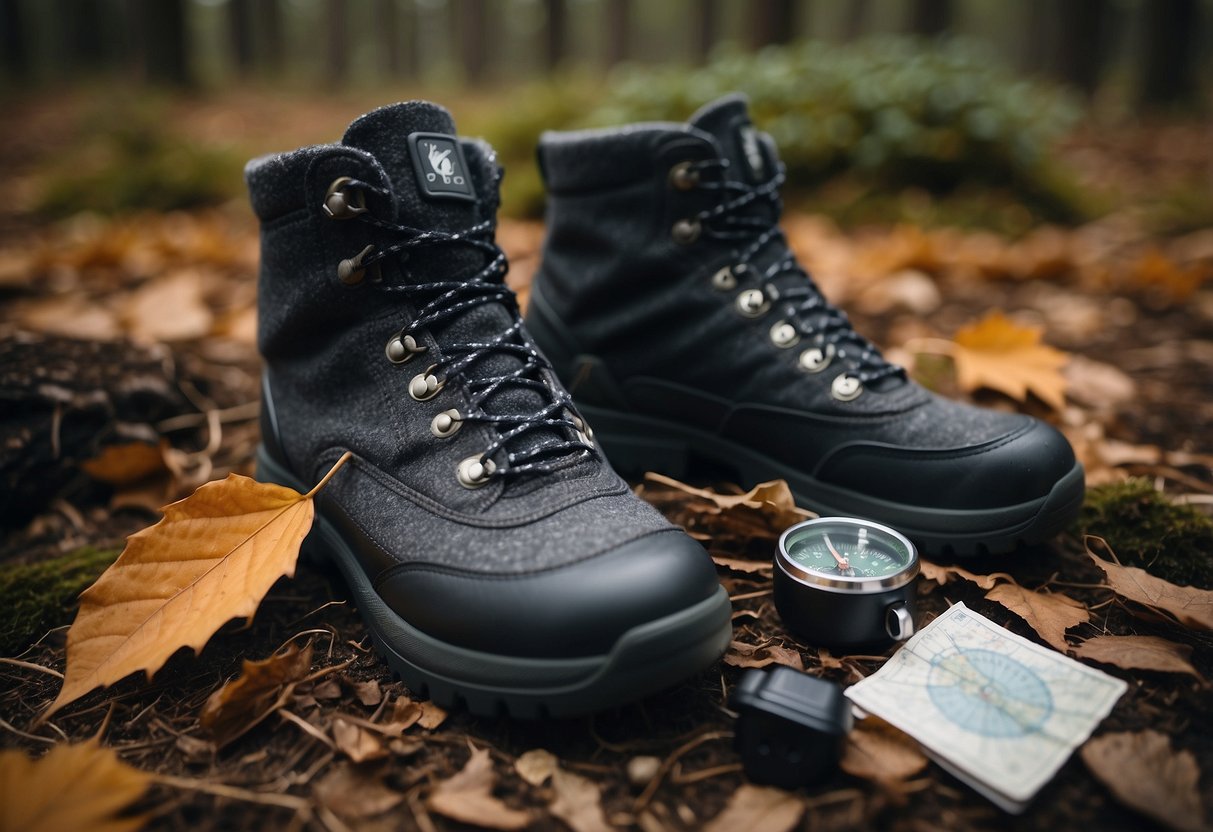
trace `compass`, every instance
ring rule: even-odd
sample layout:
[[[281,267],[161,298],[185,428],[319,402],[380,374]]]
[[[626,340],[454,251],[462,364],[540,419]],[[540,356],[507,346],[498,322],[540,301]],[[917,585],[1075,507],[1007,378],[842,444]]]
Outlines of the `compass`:
[[[914,633],[914,579],[920,571],[916,548],[905,536],[885,526],[858,518],[828,517],[805,521],[784,531],[775,556],[774,597],[776,607],[785,624],[798,635],[815,645],[850,648],[879,645],[907,639]]]

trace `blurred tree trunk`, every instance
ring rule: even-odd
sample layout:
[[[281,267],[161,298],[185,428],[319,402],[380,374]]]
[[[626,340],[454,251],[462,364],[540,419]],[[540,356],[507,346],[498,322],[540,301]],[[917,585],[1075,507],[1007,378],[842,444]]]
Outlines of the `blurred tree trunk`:
[[[270,75],[279,75],[284,71],[285,55],[283,28],[280,0],[254,0],[255,19],[253,24],[260,35],[259,41],[260,45],[258,62]]]
[[[27,46],[27,34],[25,15],[20,0],[0,0],[0,55],[6,74],[15,79],[22,80],[28,79],[30,75],[30,58]]]
[[[1023,29],[1020,53],[1020,65],[1023,70],[1033,73],[1052,70],[1049,59],[1053,51],[1054,32],[1054,16],[1055,0],[1027,0],[1024,31]]]
[[[327,0],[325,11],[325,18],[327,41],[326,82],[332,86],[340,86],[347,80],[349,65],[349,55],[346,20],[346,7],[343,0]]]
[[[253,37],[252,0],[229,0],[227,7],[227,18],[232,59],[238,75],[245,79],[253,72],[255,59]]]
[[[1152,0],[1145,5],[1143,73],[1139,93],[1139,103],[1147,105],[1167,105],[1188,103],[1193,100],[1197,91],[1197,38],[1200,31],[1198,0]]]
[[[139,52],[142,58],[142,68],[144,79],[152,83],[180,86],[189,86],[193,79],[190,71],[189,48],[186,26],[186,0],[136,0],[133,7],[136,15],[135,23],[140,36]]]
[[[454,22],[462,67],[466,81],[473,84],[479,84],[484,81],[489,64],[489,52],[490,46],[489,35],[490,27],[489,22],[490,4],[481,0],[458,0],[455,6]]]
[[[613,66],[627,60],[630,56],[630,43],[632,16],[632,8],[630,0],[607,0],[606,8],[607,16],[607,64]]]
[[[772,44],[785,44],[796,36],[797,12],[798,3],[794,0],[752,0],[747,5],[751,18],[751,44],[755,49]]]
[[[567,6],[565,0],[544,0],[544,4],[547,14],[545,53],[545,66],[548,71],[556,69],[564,59],[567,53]]]
[[[912,0],[910,11],[909,30],[915,34],[925,36],[933,36],[943,34],[951,28],[953,22],[954,10],[952,0]]]
[[[1095,92],[1102,77],[1106,53],[1107,34],[1110,15],[1108,0],[1067,0],[1054,5],[1059,15],[1059,31],[1053,47],[1054,58],[1052,62],[1055,75],[1079,88],[1089,95]]]
[[[843,39],[849,42],[857,39],[865,33],[871,6],[870,0],[851,0],[846,5],[846,11],[843,23]]]
[[[697,10],[698,30],[698,36],[696,46],[696,55],[700,63],[706,63],[712,50],[719,38],[719,21],[720,5],[719,0],[698,0],[694,6]]]
[[[396,0],[375,0],[375,23],[378,34],[381,65],[381,71],[389,78],[398,78],[402,73],[403,68],[402,55],[402,44],[399,14]]]

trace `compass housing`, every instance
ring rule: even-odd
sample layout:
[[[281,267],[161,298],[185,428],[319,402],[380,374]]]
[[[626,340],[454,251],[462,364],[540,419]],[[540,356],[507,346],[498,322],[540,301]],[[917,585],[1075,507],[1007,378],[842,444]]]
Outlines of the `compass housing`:
[[[889,527],[858,518],[824,517],[793,525],[781,535],[775,557],[774,584],[774,603],[787,628],[811,644],[839,648],[875,647],[909,638],[914,632],[915,580],[920,570],[916,548],[908,538]]]

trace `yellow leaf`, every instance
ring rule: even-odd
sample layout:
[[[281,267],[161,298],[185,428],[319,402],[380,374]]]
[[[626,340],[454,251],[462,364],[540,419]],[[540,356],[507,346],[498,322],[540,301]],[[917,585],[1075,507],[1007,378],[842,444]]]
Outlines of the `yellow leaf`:
[[[1029,590],[1015,584],[1000,584],[986,594],[986,599],[999,603],[1026,621],[1044,641],[1063,653],[1067,652],[1069,646],[1064,637],[1066,629],[1089,621],[1089,612],[1085,606],[1067,596]]]
[[[510,808],[491,793],[496,780],[488,750],[472,748],[472,754],[464,768],[452,777],[438,784],[425,803],[428,809],[445,817],[464,823],[500,830],[518,830],[530,825],[531,817],[527,812]]]
[[[1065,353],[1041,343],[1040,328],[1020,326],[996,310],[981,321],[960,329],[955,336],[952,353],[956,368],[958,384],[966,393],[984,387],[999,391],[1019,401],[1025,401],[1029,391],[1056,410],[1063,409],[1067,382],[1059,370],[1068,360]]]
[[[119,817],[119,813],[142,796],[151,781],[147,774],[120,761],[112,750],[101,747],[95,739],[73,745],[57,744],[43,758],[32,760],[19,750],[0,751],[0,832],[61,832],[65,830],[88,830],[92,832],[131,832],[144,826],[145,816]]]
[[[107,484],[121,487],[140,482],[152,475],[167,471],[163,456],[163,447],[167,444],[163,440],[159,446],[144,442],[134,442],[107,446],[94,458],[81,462],[80,468],[93,479]]]
[[[263,483],[235,474],[222,481],[203,484],[192,496],[166,507],[162,521],[131,536],[122,555],[81,597],[81,607],[67,635],[67,662],[64,686],[43,719],[97,687],[109,685],[136,671],[155,672],[181,647],[191,647],[197,653],[222,625],[235,617],[251,618],[262,598],[279,577],[293,575],[301,542],[311,527],[314,512],[312,497],[349,457],[347,453],[312,491],[305,495],[283,486]]]
[[[1098,780],[1104,783],[1121,803],[1132,808],[1172,829],[1184,832],[1207,829],[1199,788],[1200,770],[1194,755],[1189,751],[1173,752],[1169,737],[1155,731],[1110,733],[1091,740],[1083,747],[1081,754],[1084,762]]]

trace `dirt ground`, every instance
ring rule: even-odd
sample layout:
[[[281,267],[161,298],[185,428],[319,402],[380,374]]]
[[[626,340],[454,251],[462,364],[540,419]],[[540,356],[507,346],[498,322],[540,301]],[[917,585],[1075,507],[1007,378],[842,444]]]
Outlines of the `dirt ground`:
[[[596,829],[586,817],[562,821],[561,799],[601,808],[607,824],[622,828],[697,830],[719,815],[746,782],[734,749],[728,695],[748,665],[772,658],[846,685],[874,672],[890,656],[833,656],[786,634],[771,603],[769,563],[778,523],[739,532],[736,517],[703,515],[704,500],[675,499],[651,484],[640,487],[678,522],[697,524],[714,556],[755,563],[753,569],[719,568],[734,603],[735,644],[720,664],[656,697],[582,720],[527,722],[434,712],[394,735],[372,732],[370,759],[360,762],[334,726],[344,718],[385,725],[414,699],[369,647],[370,640],[337,575],[307,564],[274,586],[250,624],[231,622],[196,656],[182,650],[149,682],[141,674],[89,695],[38,727],[35,719],[59,691],[70,606],[0,667],[0,745],[38,755],[56,743],[97,735],[125,761],[160,778],[138,805],[154,829],[460,829],[468,825],[437,810],[431,797],[481,749],[489,749],[496,799],[528,814],[531,829]],[[791,213],[784,223],[792,243],[824,289],[870,337],[942,392],[1045,417],[1064,428],[1087,466],[1091,487],[1138,476],[1207,515],[1213,499],[1213,227],[1154,236],[1129,206],[1078,229],[1039,228],[1014,241],[982,232],[904,226],[840,230],[823,217]],[[159,445],[159,462],[132,478],[88,476],[78,464],[135,435],[104,426],[56,450],[74,461],[58,469],[52,495],[4,533],[0,570],[62,558],[85,547],[118,551],[125,537],[157,520],[157,507],[231,471],[249,474],[255,442],[258,359],[253,338],[257,241],[254,220],[241,203],[187,213],[45,223],[10,214],[0,225],[0,336],[11,345],[34,338],[26,356],[61,371],[83,361],[62,339],[131,342],[172,370],[163,410],[144,419]],[[1204,818],[1213,818],[1213,726],[1207,680],[1213,677],[1213,635],[1144,611],[1110,592],[1076,528],[1044,547],[962,564],[978,576],[1002,571],[1023,587],[1061,592],[1091,610],[1090,622],[1070,631],[1071,643],[1102,634],[1158,636],[1183,647],[1196,675],[1100,666],[1130,686],[1097,733],[1155,729],[1196,760]],[[1138,830],[1153,823],[1117,800],[1076,753],[1019,818],[1004,813],[932,763],[903,778],[838,774],[795,794],[797,828]],[[936,345],[997,308],[1044,332],[1044,341],[1068,354],[1066,404],[1058,410],[1031,396],[1020,402],[995,392],[962,390]],[[205,702],[249,660],[264,660],[288,644],[312,644],[311,672],[263,722],[220,749],[198,721]],[[962,578],[943,585],[922,579],[917,590],[924,622],[958,601],[1029,639],[1040,640],[1032,626]],[[510,280],[524,298],[543,233],[538,224],[509,222],[498,235],[513,264]],[[1070,149],[1076,167],[1121,165],[1149,187],[1150,153],[1092,139]],[[590,786],[571,792],[554,780],[532,784],[519,772],[518,759],[533,749],[547,749]],[[21,175],[36,138],[27,132],[6,140],[7,169]],[[691,484],[739,494],[726,471],[705,471]],[[1207,157],[1192,161],[1192,171],[1213,170]],[[1115,545],[1116,528],[1092,528]],[[505,829],[488,812],[476,822]]]

